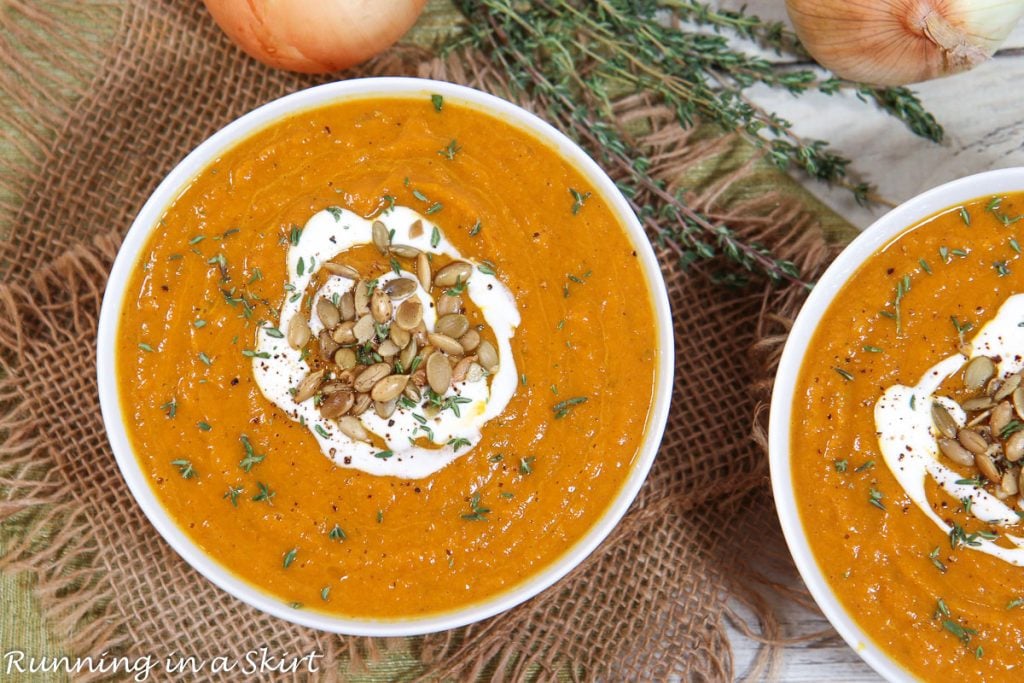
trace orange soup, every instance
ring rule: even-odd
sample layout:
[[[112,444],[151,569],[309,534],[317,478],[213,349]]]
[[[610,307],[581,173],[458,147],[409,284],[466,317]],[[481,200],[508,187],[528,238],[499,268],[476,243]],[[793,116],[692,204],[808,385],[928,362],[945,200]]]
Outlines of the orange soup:
[[[1021,257],[1024,193],[982,198],[944,211],[913,226],[867,260],[838,293],[814,333],[796,385],[791,432],[792,474],[797,504],[813,552],[829,584],[851,617],[889,654],[915,676],[930,680],[1018,680],[1024,637],[1024,508],[1021,501],[1024,454],[1024,390],[1021,386],[1024,342],[1024,262]]]
[[[535,136],[478,110],[426,96],[338,102],[281,119],[234,146],[198,175],[167,208],[130,279],[118,335],[117,378],[129,438],[158,499],[184,532],[212,558],[251,584],[295,607],[352,617],[399,618],[449,611],[494,597],[536,574],[566,552],[598,522],[629,474],[645,434],[657,369],[656,329],[649,290],[634,247],[611,209],[577,169]]]

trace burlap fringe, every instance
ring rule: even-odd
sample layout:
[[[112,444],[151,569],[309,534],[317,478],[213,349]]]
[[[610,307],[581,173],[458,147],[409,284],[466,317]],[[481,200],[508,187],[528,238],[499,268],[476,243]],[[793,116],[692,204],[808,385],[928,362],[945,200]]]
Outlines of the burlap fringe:
[[[26,409],[25,380],[34,360],[25,356],[26,335],[42,333],[62,340],[95,328],[102,287],[121,238],[112,232],[87,245],[72,246],[66,254],[35,271],[28,285],[0,284],[0,403],[0,525],[9,529],[14,521],[27,530],[16,538],[5,538],[8,548],[0,557],[0,569],[29,576],[50,626],[73,653],[84,654],[129,646],[125,619],[106,609],[116,589],[108,583],[99,540],[90,530],[88,501],[81,500],[72,482],[62,481],[56,474],[60,456],[49,449],[46,434]],[[11,192],[8,198],[0,197],[0,210],[11,210],[30,193],[23,164],[44,161],[69,112],[66,101],[50,95],[60,74],[81,75],[76,64],[100,63],[106,56],[96,48],[87,60],[61,60],[61,51],[88,52],[96,36],[72,35],[27,0],[8,0],[9,13],[0,13],[0,57],[11,69],[0,71],[0,87],[16,95],[15,106],[0,111],[5,128],[16,132],[8,141],[24,155],[21,163],[0,158],[0,185]],[[493,620],[457,631],[429,636],[421,641],[418,654],[425,667],[424,679],[552,680],[568,675],[573,681],[587,677],[590,662],[553,658],[528,637],[531,611],[519,609],[499,623]],[[689,193],[689,204],[736,228],[743,238],[765,242],[781,257],[794,260],[809,277],[817,273],[830,258],[830,251],[799,202],[772,192],[722,209],[721,197],[751,172],[749,163],[699,194]],[[646,123],[648,130],[640,143],[651,151],[654,174],[677,184],[694,165],[726,152],[732,143],[727,137],[696,141],[692,131],[679,128],[672,112],[639,95],[615,104],[623,123]],[[754,566],[728,576],[729,593],[754,615],[750,624],[731,611],[729,617],[741,632],[766,644],[745,676],[754,681],[776,674],[779,646],[788,644],[762,590],[780,590]],[[759,387],[767,392],[788,327],[806,292],[796,285],[742,294],[761,300],[757,350],[763,362]],[[763,462],[731,481],[728,496],[711,489],[705,499],[653,501],[629,515],[615,538],[643,530],[674,507],[693,511],[710,502],[722,508],[764,489],[768,470]],[[487,60],[456,55],[419,63],[417,74],[465,83],[508,96],[507,83]],[[379,658],[391,643],[372,639],[326,637],[318,640],[327,655],[351,664]],[[724,680],[736,674],[722,623],[710,625],[721,653],[710,669]],[[118,12],[119,3],[59,0],[78,12]],[[370,69],[391,72],[417,54],[394,51]],[[41,66],[23,57],[18,45],[37,45],[41,54],[54,55]],[[763,445],[765,409],[759,409],[753,423],[753,439]],[[615,550],[614,538],[598,548],[590,563]],[[42,101],[46,115],[31,121],[23,111],[39,112]]]

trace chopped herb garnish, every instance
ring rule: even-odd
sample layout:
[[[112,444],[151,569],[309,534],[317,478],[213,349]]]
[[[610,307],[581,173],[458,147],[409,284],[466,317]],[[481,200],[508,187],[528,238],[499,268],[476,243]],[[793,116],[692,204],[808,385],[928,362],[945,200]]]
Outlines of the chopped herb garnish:
[[[1024,606],[1024,598],[1015,598],[1008,603],[1006,609],[1009,610],[1015,609]]]
[[[383,510],[378,509],[376,517],[377,523],[382,523],[384,519],[384,515]]]
[[[481,220],[477,219],[474,225],[470,228],[469,232],[469,236],[474,237],[479,234],[482,228]]]
[[[1009,238],[1009,245],[1013,251],[1019,254],[1022,252],[1021,247],[1015,238]]]
[[[882,501],[884,494],[876,489],[872,487],[869,492],[869,503],[874,506],[884,511],[886,509]]]
[[[189,479],[194,477],[196,473],[191,462],[186,459],[179,459],[171,461],[172,466],[177,467],[183,479]]]
[[[321,424],[318,423],[314,425],[314,429],[321,437],[325,438],[329,438],[330,434],[326,430]]]
[[[147,343],[139,343],[138,348],[146,352],[153,352],[154,350],[152,346]]]
[[[961,206],[959,210],[960,216],[965,225],[970,226],[971,222],[971,217],[965,206]]]
[[[301,236],[303,230],[296,225],[292,225],[290,231],[289,240],[292,246],[296,246],[300,243]],[[336,221],[340,219],[340,210],[328,208],[327,210],[333,215]]]
[[[205,352],[200,352],[198,355],[199,360],[207,366],[211,366],[213,361]]]
[[[931,268],[927,261],[923,258],[919,259],[919,263],[922,269],[928,274],[932,274]]]
[[[856,468],[854,472],[861,472],[869,470],[873,468],[875,464],[874,460],[868,460]]]
[[[177,407],[176,398],[172,398],[171,400],[167,402],[160,406],[160,409],[166,413],[168,418],[174,418],[176,415],[176,411]]]
[[[447,146],[438,151],[438,154],[449,160],[453,160],[458,152],[462,149],[457,143],[456,139],[452,139]]]
[[[514,494],[510,492],[501,492],[498,496],[504,499],[512,499],[514,496]]]
[[[564,400],[552,406],[555,419],[561,419],[568,415],[575,407],[588,401],[588,397],[583,396],[579,396]]]
[[[245,454],[239,465],[245,472],[250,472],[253,466],[263,461],[265,456],[256,453],[254,448],[249,439],[246,435],[241,435],[240,440],[243,446]]]
[[[246,357],[253,358],[269,359],[271,355],[267,352],[257,352],[253,350],[249,349],[242,349],[242,355]]]
[[[940,547],[936,546],[929,554],[928,556],[931,562],[940,572],[944,573],[948,570],[946,566],[939,558]]]
[[[519,465],[519,473],[523,475],[528,475],[532,473],[532,467],[535,460],[535,456],[528,456],[530,457],[521,458]]]
[[[265,484],[261,482],[257,482],[258,491],[256,495],[251,499],[255,502],[267,502],[269,506],[272,505],[272,499],[277,494]]]
[[[440,211],[443,209],[443,204],[440,202],[435,202],[429,206],[425,211],[425,215],[431,215]]]
[[[200,329],[206,326],[207,325],[207,321],[203,319],[197,319],[193,322],[193,326],[198,329]]]
[[[383,459],[385,460],[391,458],[395,454],[390,450],[385,450],[375,453],[374,456],[376,458]]]
[[[283,567],[287,568],[293,563],[296,558],[298,549],[297,548],[293,548],[285,552],[283,556]]]
[[[573,188],[569,188],[569,191],[574,200],[571,211],[573,215],[577,215],[591,195],[591,192],[582,193]]]
[[[958,335],[960,343],[964,344],[964,335],[972,330],[974,326],[971,322],[960,323],[956,316],[951,316],[951,321]]]
[[[438,94],[432,94],[431,99],[433,106],[436,112],[441,112],[443,108],[443,96]]]
[[[197,235],[188,240],[188,245],[194,245],[200,242],[205,239],[205,235]]]
[[[328,534],[329,539],[337,541],[343,541],[347,539],[347,536],[343,529],[337,524],[335,524]]]
[[[427,196],[418,189],[413,189],[412,194],[417,200],[425,202],[429,201]]]
[[[329,206],[325,209],[332,215],[336,222],[342,218],[342,208],[335,206]]]
[[[203,431],[210,431],[212,428],[212,426],[204,421],[200,421],[196,423],[198,428]]]
[[[480,506],[480,494],[478,493],[472,496],[469,501],[471,511],[472,512],[460,515],[462,519],[470,521],[487,521],[487,515],[491,509]]]
[[[457,437],[449,440],[446,444],[452,447],[454,452],[456,452],[462,448],[470,446],[471,442],[467,439],[462,437]]]
[[[245,490],[241,487],[229,487],[228,491],[221,497],[224,499],[230,499],[231,504],[235,507],[239,506],[238,505],[238,498],[241,493]]]
[[[998,277],[1003,277],[1010,274],[1010,270],[1009,269],[1006,261],[998,261],[993,263],[993,266],[997,273]]]
[[[976,478],[969,478],[959,479],[954,482],[959,485],[963,485],[979,487],[983,485],[983,481],[979,478],[975,477]]]
[[[835,372],[839,374],[845,380],[849,382],[854,380],[854,376],[847,371],[843,369],[838,367],[834,367]]]
[[[940,246],[938,250],[941,259],[943,263],[949,263],[949,252],[948,248],[944,246]]]
[[[478,270],[482,273],[486,275],[495,275],[496,273],[494,265],[492,262],[485,260],[478,265]]]
[[[328,601],[331,588],[330,586],[324,586],[321,590],[320,596],[323,601]]]
[[[960,641],[966,645],[970,643],[972,636],[976,635],[977,631],[971,628],[965,627],[950,619],[945,619],[942,623],[943,628],[957,637]]]
[[[461,276],[457,276],[455,285],[448,289],[445,293],[448,296],[452,296],[452,297],[461,295],[465,291],[466,283],[462,281]]]
[[[848,461],[845,459],[837,459],[833,461],[835,471],[839,473],[845,473],[848,468]]]
[[[1004,427],[1000,431],[1000,438],[1005,440],[1006,439],[1013,434],[1024,429],[1024,423],[1018,420],[1013,419]]]
[[[870,353],[883,353],[883,349],[879,347],[868,345],[863,346],[863,350]]]

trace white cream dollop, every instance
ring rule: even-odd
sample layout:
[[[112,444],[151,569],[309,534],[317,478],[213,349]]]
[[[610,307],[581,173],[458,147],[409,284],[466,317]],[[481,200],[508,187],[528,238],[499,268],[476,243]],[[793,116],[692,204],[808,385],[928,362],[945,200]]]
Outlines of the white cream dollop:
[[[333,420],[322,418],[312,398],[297,404],[291,392],[311,370],[299,350],[291,348],[284,334],[293,316],[302,313],[307,286],[324,263],[350,248],[372,242],[372,222],[378,220],[394,233],[393,243],[412,246],[428,253],[441,253],[471,263],[445,238],[442,229],[410,208],[395,206],[369,221],[348,210],[333,208],[313,214],[288,252],[285,300],[277,323],[259,327],[256,354],[253,360],[254,375],[261,392],[294,420],[303,424],[315,438],[324,454],[340,466],[355,468],[374,475],[388,475],[411,479],[426,477],[473,450],[481,439],[483,424],[501,414],[518,387],[517,372],[510,344],[520,319],[514,296],[496,276],[476,270],[466,284],[465,295],[476,304],[495,335],[500,366],[491,378],[457,383],[445,396],[460,396],[468,401],[458,405],[458,413],[448,408],[434,417],[426,417],[422,408],[409,409],[399,406],[390,418],[381,418],[371,409],[359,416],[364,428],[381,439],[386,447],[354,440],[342,433]],[[352,287],[353,280],[333,274],[313,297],[344,293]],[[420,286],[415,293],[423,305],[425,324],[432,326],[437,316],[431,295]],[[315,315],[309,324],[314,335],[323,327]],[[411,237],[410,226],[422,220],[422,233]],[[390,272],[378,280],[379,287],[400,275]],[[421,447],[412,442],[424,438],[436,447]],[[415,280],[416,275],[402,272]]]
[[[886,463],[908,496],[934,524],[948,534],[952,529],[932,508],[926,496],[925,480],[930,475],[940,487],[956,499],[971,498],[971,514],[986,522],[1001,527],[1017,525],[1022,521],[1014,510],[980,487],[959,483],[964,477],[942,463],[937,445],[938,433],[931,416],[932,401],[940,401],[960,427],[967,421],[964,411],[952,400],[935,394],[945,379],[958,371],[971,358],[980,355],[998,358],[997,374],[1004,376],[1020,371],[1024,365],[1024,293],[1008,297],[995,317],[983,326],[971,341],[969,356],[959,353],[942,360],[926,372],[914,387],[896,385],[889,387],[875,405],[874,415],[879,445]],[[1017,547],[1006,548],[989,539],[977,538],[978,544],[963,547],[989,554],[1017,566],[1024,566],[1024,539],[1004,532],[1001,536]]]

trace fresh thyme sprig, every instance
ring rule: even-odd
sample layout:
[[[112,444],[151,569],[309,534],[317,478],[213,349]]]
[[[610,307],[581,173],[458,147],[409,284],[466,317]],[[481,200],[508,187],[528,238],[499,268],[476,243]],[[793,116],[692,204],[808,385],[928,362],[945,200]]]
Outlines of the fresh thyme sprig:
[[[538,0],[525,4],[516,0],[459,0],[460,9],[470,19],[465,33],[451,41],[449,48],[470,45],[481,49],[507,77],[513,91],[527,95],[546,116],[607,166],[658,245],[674,252],[682,266],[723,255],[747,270],[765,275],[774,281],[804,282],[794,263],[777,258],[763,245],[743,239],[732,227],[688,206],[684,198],[651,170],[654,164],[647,151],[617,121],[612,104],[618,97],[645,92],[671,108],[681,125],[690,126],[698,121],[732,131],[765,152],[768,159],[783,169],[800,170],[819,180],[848,187],[861,202],[869,198],[869,188],[848,178],[848,160],[832,152],[824,141],[801,139],[787,121],[751,102],[745,91],[759,83],[798,94],[814,90],[830,95],[849,88],[905,123],[915,133],[938,141],[943,131],[910,91],[900,88],[876,88],[830,78],[800,64],[777,64],[734,46],[736,36],[800,61],[806,58],[794,34],[779,23],[767,22],[747,13],[712,9],[703,3],[680,0]],[[675,20],[666,23],[666,12]]]

